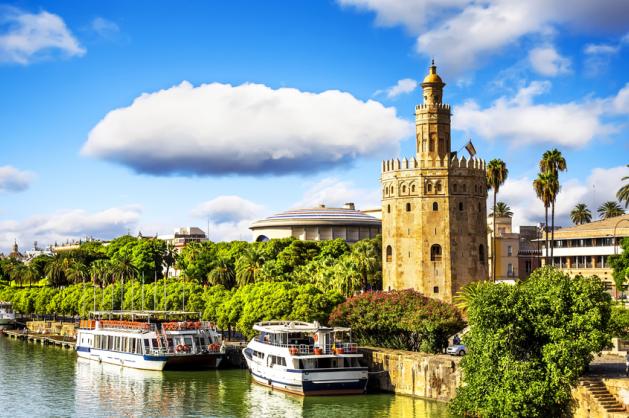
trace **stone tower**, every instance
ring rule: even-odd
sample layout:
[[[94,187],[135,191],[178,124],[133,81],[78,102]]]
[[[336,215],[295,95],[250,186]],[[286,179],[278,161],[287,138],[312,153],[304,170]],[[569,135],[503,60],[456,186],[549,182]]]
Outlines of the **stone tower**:
[[[433,62],[422,84],[424,103],[416,106],[416,157],[383,161],[381,178],[382,198],[383,290],[412,288],[428,296],[450,302],[458,290],[467,283],[488,278],[486,208],[487,187],[484,161],[476,158],[459,157],[451,151],[450,119],[451,115],[450,106],[442,103],[444,83],[438,74]]]

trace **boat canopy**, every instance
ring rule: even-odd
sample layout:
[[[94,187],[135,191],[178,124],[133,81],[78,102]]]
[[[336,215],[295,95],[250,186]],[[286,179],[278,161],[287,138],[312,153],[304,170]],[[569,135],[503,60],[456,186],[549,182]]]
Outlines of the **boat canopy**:
[[[271,334],[286,333],[293,333],[300,332],[304,333],[327,332],[350,332],[351,328],[339,327],[328,327],[320,325],[317,321],[311,323],[300,321],[293,321],[285,320],[283,321],[265,321],[256,323],[253,327],[253,329],[259,331]]]
[[[89,316],[95,318],[142,318],[147,320],[156,319],[178,319],[190,317],[199,317],[202,315],[198,312],[176,311],[139,310],[112,310],[110,311],[93,311],[89,313]]]

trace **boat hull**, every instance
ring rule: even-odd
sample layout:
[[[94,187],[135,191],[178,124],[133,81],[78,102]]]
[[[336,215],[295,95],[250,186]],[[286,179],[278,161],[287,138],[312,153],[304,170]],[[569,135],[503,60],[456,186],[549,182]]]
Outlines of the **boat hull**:
[[[304,396],[327,396],[358,395],[366,393],[367,378],[348,381],[327,382],[313,381],[302,381],[302,384],[284,382],[266,378],[251,372],[252,378],[255,383],[277,390]]]
[[[121,366],[144,370],[149,370],[160,371],[164,369],[168,361],[167,357],[162,356],[139,355],[126,353],[98,350],[77,346],[77,353],[78,357],[105,363],[113,364]]]
[[[223,353],[203,353],[201,354],[197,354],[175,355],[169,356],[166,364],[165,369],[170,370],[172,369],[183,370],[213,369],[219,367],[223,358]]]

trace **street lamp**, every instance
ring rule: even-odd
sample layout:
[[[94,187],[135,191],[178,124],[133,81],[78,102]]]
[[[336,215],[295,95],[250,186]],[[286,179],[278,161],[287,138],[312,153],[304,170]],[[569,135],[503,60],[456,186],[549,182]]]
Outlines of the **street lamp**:
[[[625,218],[618,220],[615,225],[613,231],[613,239],[614,251],[614,255],[617,255],[618,245],[617,247],[616,240],[616,231],[619,224],[625,221],[629,221],[629,218]]]

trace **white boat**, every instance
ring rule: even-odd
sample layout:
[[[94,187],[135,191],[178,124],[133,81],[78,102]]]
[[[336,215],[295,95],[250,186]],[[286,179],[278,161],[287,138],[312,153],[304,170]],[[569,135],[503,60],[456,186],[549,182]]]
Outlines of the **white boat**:
[[[361,394],[366,391],[368,375],[367,367],[362,367],[358,361],[363,355],[358,353],[357,345],[351,342],[351,333],[349,328],[335,328],[321,326],[318,322],[310,323],[294,321],[270,321],[256,323],[253,328],[260,333],[242,350],[254,382],[276,389],[301,395],[328,395]]]
[[[13,328],[16,322],[15,314],[12,308],[12,302],[6,302],[0,301],[0,329]]]
[[[163,370],[167,368],[209,368],[218,367],[222,359],[224,350],[219,334],[211,323],[199,321],[175,320],[195,313],[181,312],[141,311],[104,311],[90,313],[91,319],[81,320],[77,331],[76,350],[79,357],[122,366],[146,370]]]

